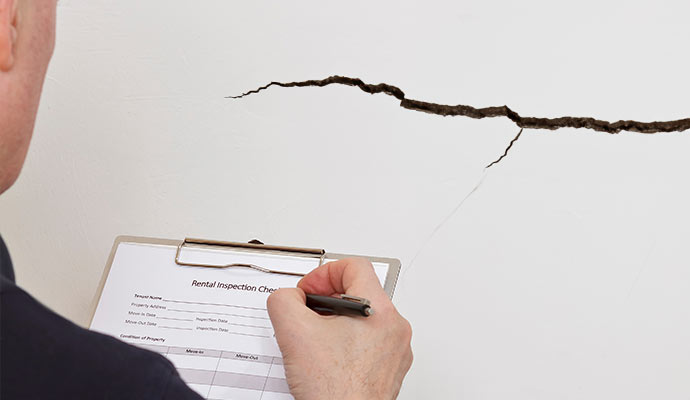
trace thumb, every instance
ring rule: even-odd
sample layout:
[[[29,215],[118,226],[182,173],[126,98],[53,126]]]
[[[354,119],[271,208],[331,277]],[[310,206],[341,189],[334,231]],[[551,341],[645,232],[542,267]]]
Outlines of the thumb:
[[[306,307],[306,296],[303,290],[299,288],[281,288],[271,294],[267,300],[267,307],[269,316],[273,325],[276,336],[280,336],[282,332],[287,330],[297,322],[306,320],[315,316],[313,312]]]

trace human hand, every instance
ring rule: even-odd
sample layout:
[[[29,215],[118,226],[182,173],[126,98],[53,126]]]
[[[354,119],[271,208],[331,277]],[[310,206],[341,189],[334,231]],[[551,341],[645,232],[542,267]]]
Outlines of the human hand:
[[[371,263],[363,259],[344,259],[320,266],[304,277],[294,289],[280,289],[269,296],[267,306],[283,359],[289,389],[296,400],[327,399],[393,399],[397,397],[404,377],[411,365],[413,357],[410,344],[412,332],[410,324],[399,314],[380,285]],[[366,298],[370,300],[374,314],[368,317],[322,316],[306,307],[305,293],[322,295],[347,294]]]

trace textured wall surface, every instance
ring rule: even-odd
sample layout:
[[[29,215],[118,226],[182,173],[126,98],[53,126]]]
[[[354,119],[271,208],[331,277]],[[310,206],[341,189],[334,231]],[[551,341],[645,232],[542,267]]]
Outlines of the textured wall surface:
[[[690,252],[689,132],[647,135],[625,132],[615,135],[585,130],[525,131],[505,159],[485,172],[484,166],[499,157],[518,130],[508,119],[476,120],[425,114],[401,108],[393,97],[366,94],[353,87],[275,88],[238,100],[224,99],[273,81],[318,79],[337,74],[396,85],[413,99],[480,107],[506,104],[523,115],[554,117],[569,115],[607,119],[670,120],[690,117],[688,1],[507,1],[298,3],[293,2],[60,1],[57,49],[48,75],[32,147],[20,181],[0,199],[0,230],[12,252],[20,284],[56,311],[82,325],[88,324],[90,307],[113,240],[119,234],[180,238],[189,236],[323,247],[332,251],[398,257],[404,264],[394,301],[414,326],[415,363],[400,398],[528,399],[647,398],[681,399],[690,397]],[[454,209],[483,178],[475,192],[453,213]]]

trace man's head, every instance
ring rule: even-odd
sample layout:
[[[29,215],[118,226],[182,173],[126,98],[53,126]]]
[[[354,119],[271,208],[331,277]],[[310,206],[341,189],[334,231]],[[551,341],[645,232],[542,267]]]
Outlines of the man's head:
[[[54,47],[56,0],[0,0],[0,194],[13,184],[20,172],[26,155],[33,130],[38,104],[46,70]]]

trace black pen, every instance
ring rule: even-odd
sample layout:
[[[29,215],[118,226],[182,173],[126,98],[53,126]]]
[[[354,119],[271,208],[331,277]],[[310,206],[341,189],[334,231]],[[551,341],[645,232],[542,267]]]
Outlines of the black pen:
[[[369,300],[359,297],[342,294],[338,297],[325,296],[306,294],[306,306],[316,312],[323,315],[341,315],[360,316],[367,317],[373,314],[374,310],[371,308]]]

